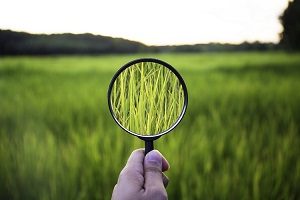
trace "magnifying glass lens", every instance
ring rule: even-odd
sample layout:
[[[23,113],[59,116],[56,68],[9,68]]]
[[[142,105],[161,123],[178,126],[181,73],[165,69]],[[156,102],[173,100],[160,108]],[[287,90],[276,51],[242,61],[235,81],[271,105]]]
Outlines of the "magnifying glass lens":
[[[185,95],[182,84],[178,76],[169,68],[160,63],[148,61],[141,61],[128,66],[118,74],[113,83],[110,96],[110,103],[114,118],[122,128],[130,132],[139,136],[155,136],[168,131],[178,120],[182,114],[185,107]]]

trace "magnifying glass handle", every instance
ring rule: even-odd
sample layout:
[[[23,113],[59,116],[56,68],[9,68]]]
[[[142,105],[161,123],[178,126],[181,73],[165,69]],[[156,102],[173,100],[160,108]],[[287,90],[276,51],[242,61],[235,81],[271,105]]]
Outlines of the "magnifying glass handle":
[[[153,150],[154,150],[153,140],[145,140],[145,155],[149,152]]]

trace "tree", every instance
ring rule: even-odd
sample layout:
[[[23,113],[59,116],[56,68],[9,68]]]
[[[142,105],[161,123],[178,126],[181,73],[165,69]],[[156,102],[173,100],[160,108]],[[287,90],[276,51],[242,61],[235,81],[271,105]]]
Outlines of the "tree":
[[[289,2],[288,6],[280,18],[282,24],[284,29],[282,33],[281,34],[281,40],[280,42],[285,48],[293,50],[300,50],[300,0],[295,0]]]

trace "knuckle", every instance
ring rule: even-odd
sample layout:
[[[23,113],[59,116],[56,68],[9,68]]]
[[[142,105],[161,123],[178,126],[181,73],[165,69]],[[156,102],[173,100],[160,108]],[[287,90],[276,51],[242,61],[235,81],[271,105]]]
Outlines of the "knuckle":
[[[124,178],[125,180],[128,175],[129,172],[130,174],[130,170],[127,169],[129,168],[124,167],[120,173],[119,176],[119,181],[122,181]]]
[[[152,165],[150,166],[145,166],[145,170],[144,168],[145,172],[149,172],[160,173],[161,175],[162,172],[159,166]]]
[[[135,170],[133,170],[127,167],[124,167],[122,171],[121,171],[119,175],[118,182],[129,181],[144,182],[144,177],[139,173]]]
[[[137,154],[142,154],[143,156],[144,152],[142,149],[137,149],[133,151],[130,156],[131,157]]]

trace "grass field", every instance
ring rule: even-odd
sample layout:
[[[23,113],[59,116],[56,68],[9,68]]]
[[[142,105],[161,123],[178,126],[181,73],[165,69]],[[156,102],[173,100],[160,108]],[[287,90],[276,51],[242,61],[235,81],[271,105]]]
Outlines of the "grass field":
[[[110,199],[114,184],[131,151],[144,145],[142,141],[122,131],[114,122],[109,112],[106,98],[109,82],[116,70],[131,59],[148,56],[159,58],[173,65],[182,75],[186,82],[189,94],[189,104],[186,115],[181,123],[174,131],[155,142],[156,148],[160,150],[170,162],[168,194],[170,199],[300,199],[300,54],[272,53],[225,53],[223,54],[171,54],[149,55],[117,55],[93,57],[0,57],[0,199],[44,199]]]

